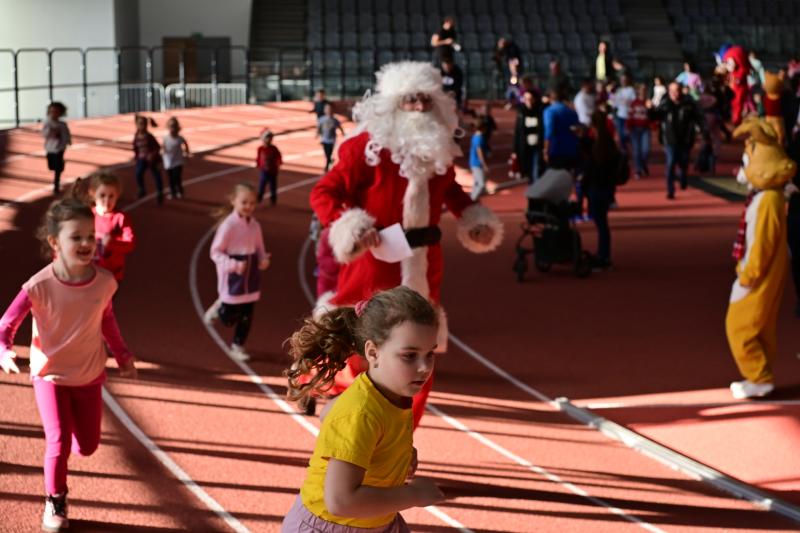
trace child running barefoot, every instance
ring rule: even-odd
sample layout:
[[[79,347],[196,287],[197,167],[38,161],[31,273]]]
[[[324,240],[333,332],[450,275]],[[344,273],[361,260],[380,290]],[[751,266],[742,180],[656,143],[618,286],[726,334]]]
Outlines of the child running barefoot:
[[[163,156],[164,166],[168,175],[170,191],[169,198],[183,198],[182,174],[184,157],[190,157],[190,151],[187,141],[180,134],[181,127],[176,117],[171,117],[167,122],[167,126],[169,133],[163,139]]]
[[[221,209],[217,214],[221,219],[210,249],[211,258],[216,265],[218,281],[218,298],[205,313],[205,321],[209,324],[218,319],[226,326],[236,326],[230,352],[231,357],[240,361],[247,361],[251,357],[244,351],[244,345],[250,330],[255,302],[260,299],[260,271],[266,270],[270,263],[270,254],[265,252],[261,227],[253,215],[257,202],[256,191],[250,183],[240,183],[235,186],[230,197],[230,205]]]
[[[136,131],[133,141],[133,148],[135,155],[135,176],[138,188],[138,198],[143,198],[146,194],[144,182],[144,172],[149,169],[153,175],[156,186],[157,201],[159,205],[163,203],[163,183],[160,169],[161,163],[160,147],[157,140],[148,130],[148,125],[154,127],[158,126],[154,120],[141,115],[135,115]]]
[[[71,144],[71,135],[68,126],[59,119],[66,115],[67,110],[66,106],[60,102],[51,102],[47,108],[47,120],[44,125],[42,130],[42,134],[45,139],[44,145],[46,153],[48,165],[48,169],[54,172],[54,194],[60,193],[60,178],[64,168],[64,153],[67,146]]]
[[[134,360],[120,334],[111,303],[118,284],[110,273],[92,265],[95,250],[94,217],[91,209],[77,199],[69,198],[52,203],[38,233],[53,261],[26,282],[0,321],[0,366],[6,372],[19,372],[12,349],[16,330],[30,311],[33,316],[33,336],[30,351],[30,372],[35,396],[45,433],[44,475],[46,499],[42,528],[47,531],[67,530],[67,461],[72,450],[84,456],[91,455],[99,446],[102,409],[101,388],[106,379],[106,345],[116,360],[122,377],[137,377]]]
[[[117,283],[121,283],[124,276],[125,257],[135,249],[135,237],[129,215],[117,209],[117,205],[122,191],[122,184],[117,176],[106,172],[98,172],[89,177],[94,206],[91,210],[95,213],[96,264],[112,273]]]
[[[369,366],[337,400],[325,416],[300,494],[283,522],[281,533],[320,531],[343,533],[364,531],[393,533],[410,532],[399,511],[412,507],[432,505],[445,497],[430,478],[413,478],[416,467],[416,451],[413,447],[411,400],[433,372],[438,322],[436,312],[426,299],[405,286],[377,293],[354,307],[337,308],[317,319],[310,318],[289,340],[293,365],[287,372],[291,400],[296,400],[316,391],[324,391],[354,351],[367,359]]]

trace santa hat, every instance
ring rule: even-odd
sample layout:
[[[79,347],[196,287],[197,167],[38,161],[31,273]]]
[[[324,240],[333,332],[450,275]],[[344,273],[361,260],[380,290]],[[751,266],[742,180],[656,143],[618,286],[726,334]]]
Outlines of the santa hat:
[[[425,93],[429,94],[438,91],[442,91],[442,78],[439,70],[429,63],[425,62],[403,61],[384,65],[376,74],[376,92],[384,96],[393,97],[400,97],[408,94]]]

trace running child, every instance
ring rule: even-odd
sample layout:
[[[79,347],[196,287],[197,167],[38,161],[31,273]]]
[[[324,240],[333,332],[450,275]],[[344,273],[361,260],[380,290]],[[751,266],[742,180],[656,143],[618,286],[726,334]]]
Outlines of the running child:
[[[128,214],[116,208],[122,192],[122,183],[116,175],[106,172],[98,172],[89,176],[89,184],[94,205],[92,209],[95,216],[95,233],[96,245],[95,264],[111,272],[118,284],[124,279],[125,257],[135,249],[135,237],[132,225]]]
[[[260,271],[266,270],[270,263],[270,254],[265,252],[261,227],[253,215],[257,202],[256,192],[250,183],[239,183],[234,188],[230,196],[230,205],[221,209],[218,213],[221,220],[210,248],[210,255],[216,266],[218,281],[218,298],[205,313],[205,320],[209,325],[218,319],[227,327],[235,326],[232,345],[229,353],[235,360],[246,361],[251,358],[244,349],[251,325],[255,302],[260,299]]]
[[[160,169],[161,163],[160,147],[157,140],[148,130],[148,125],[153,127],[157,126],[156,122],[151,118],[140,115],[135,115],[136,131],[133,141],[133,148],[135,156],[135,176],[138,188],[138,198],[143,198],[146,194],[144,182],[144,172],[149,169],[153,176],[156,187],[157,201],[159,205],[163,203],[163,183]]]
[[[67,146],[72,144],[70,131],[66,123],[59,120],[66,115],[67,109],[63,103],[55,101],[49,104],[47,108],[47,119],[42,130],[42,134],[45,140],[44,145],[49,170],[53,171],[54,175],[54,194],[60,193],[60,178],[65,166],[64,159],[64,154]]]
[[[469,158],[470,169],[473,177],[473,187],[470,195],[473,201],[476,201],[480,196],[486,192],[486,178],[489,171],[488,163],[486,163],[487,153],[486,135],[488,124],[485,118],[481,117],[475,121],[475,131],[473,134],[470,145]]]
[[[44,480],[46,499],[41,528],[47,531],[61,531],[68,528],[67,503],[67,481],[68,459],[72,450],[83,456],[90,456],[97,448],[100,441],[102,406],[101,388],[106,379],[107,347],[116,360],[122,377],[137,378],[133,357],[122,339],[112,307],[112,298],[118,286],[112,274],[93,265],[95,249],[94,216],[90,207],[75,198],[67,198],[53,203],[48,210],[38,234],[51,262],[26,282],[0,321],[0,365],[5,373],[19,373],[13,349],[15,332],[30,311],[33,316],[33,336],[30,351],[30,375],[45,435]]]
[[[353,307],[339,307],[316,319],[310,318],[291,336],[289,352],[295,362],[287,372],[291,400],[297,400],[315,392],[324,392],[333,382],[335,374],[355,351],[367,360],[369,369],[359,375],[351,386],[339,396],[324,416],[319,434],[300,493],[283,522],[281,533],[296,533],[313,530],[343,533],[369,531],[398,533],[410,531],[399,511],[412,507],[432,505],[445,497],[431,479],[414,477],[417,465],[412,429],[412,397],[419,392],[433,372],[438,323],[437,314],[426,298],[403,286],[378,293]]]
[[[330,104],[326,104],[324,108],[324,115],[319,117],[316,137],[320,138],[320,142],[323,148],[326,158],[326,163],[324,172],[328,172],[331,164],[338,129],[344,135],[345,133],[339,120],[334,117],[333,108]]]
[[[282,155],[280,151],[273,143],[274,134],[270,130],[266,130],[261,134],[262,145],[258,147],[256,163],[260,173],[259,185],[257,199],[259,203],[263,200],[267,184],[269,184],[270,190],[270,200],[272,205],[277,204],[277,178],[278,172],[282,163]]]
[[[184,161],[184,157],[190,157],[190,152],[188,144],[184,137],[180,135],[181,127],[176,117],[171,117],[167,122],[168,133],[163,139],[163,157],[164,167],[168,176],[170,191],[168,198],[183,198],[182,174]]]

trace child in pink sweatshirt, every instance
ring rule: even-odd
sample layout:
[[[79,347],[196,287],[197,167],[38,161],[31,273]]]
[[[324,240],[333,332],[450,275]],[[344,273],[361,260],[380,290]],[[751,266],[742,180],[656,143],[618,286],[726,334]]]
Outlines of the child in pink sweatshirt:
[[[255,188],[250,183],[240,183],[235,186],[230,197],[230,207],[226,206],[222,214],[229,213],[221,221],[218,227],[210,249],[211,258],[216,265],[218,281],[218,298],[205,313],[205,321],[209,324],[218,319],[226,326],[235,326],[234,335],[230,353],[231,357],[240,361],[246,361],[250,358],[243,348],[250,329],[255,302],[260,299],[260,271],[266,270],[270,263],[270,254],[265,252],[261,227],[253,215],[258,201]]]
[[[96,172],[89,177],[89,185],[94,206],[92,209],[95,215],[95,236],[97,244],[95,261],[97,265],[110,271],[119,284],[123,280],[126,256],[134,250],[136,240],[129,214],[117,209],[117,204],[120,198],[122,190],[122,183],[116,175],[105,172]]]
[[[5,372],[19,372],[13,347],[15,333],[29,312],[33,315],[33,332],[30,353],[30,375],[46,438],[44,469],[46,502],[41,526],[47,531],[60,531],[68,527],[67,506],[67,463],[72,449],[84,456],[90,455],[99,447],[102,407],[101,389],[106,377],[107,346],[117,362],[122,377],[136,378],[137,372],[133,358],[120,334],[111,303],[117,284],[112,274],[93,265],[95,252],[94,215],[87,205],[73,198],[53,202],[47,213],[39,235],[53,261],[26,282],[0,321],[0,367]]]

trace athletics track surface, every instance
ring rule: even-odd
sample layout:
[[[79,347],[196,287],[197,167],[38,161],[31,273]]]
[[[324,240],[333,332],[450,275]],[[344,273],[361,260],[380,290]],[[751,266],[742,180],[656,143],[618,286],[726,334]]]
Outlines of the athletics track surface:
[[[651,178],[631,183],[617,193],[620,208],[612,213],[615,271],[580,280],[559,267],[546,275],[529,273],[527,282],[518,285],[510,268],[524,202],[521,188],[507,188],[484,200],[505,220],[507,236],[501,251],[487,256],[472,256],[456,243],[452,218],[443,222],[446,267],[443,295],[455,341],[439,362],[431,407],[415,437],[421,460],[420,474],[437,478],[451,499],[434,508],[404,511],[413,531],[793,531],[798,524],[729,496],[645,457],[558,412],[547,400],[563,396],[700,461],[800,505],[800,432],[796,349],[800,340],[787,295],[779,326],[781,355],[775,367],[781,390],[776,400],[753,403],[732,402],[725,385],[737,377],[724,340],[723,320],[732,273],[729,253],[741,207],[692,188],[670,204],[664,198],[662,155],[655,154]],[[185,168],[186,199],[157,207],[153,200],[132,203],[131,116],[70,122],[75,146],[67,152],[66,180],[104,165],[116,165],[127,186],[123,203],[131,212],[139,241],[115,306],[124,337],[141,361],[139,381],[120,380],[111,369],[101,447],[92,458],[71,458],[70,499],[73,531],[275,531],[300,487],[318,419],[287,415],[281,371],[287,363],[281,344],[309,308],[304,286],[313,282],[307,236],[310,213],[306,196],[324,161],[306,103],[177,111],[194,156]],[[237,181],[257,179],[252,166],[259,132],[266,126],[274,130],[285,159],[278,207],[258,210],[273,264],[267,275],[249,346],[254,357],[246,366],[231,361],[199,318],[198,311],[214,299],[215,277],[207,251],[212,221],[208,215]],[[7,133],[7,155],[0,167],[0,255],[3,259],[0,302],[10,302],[21,283],[42,266],[32,233],[49,200],[50,183],[35,126]],[[0,494],[2,531],[37,531],[42,505],[42,433],[27,375],[0,377]],[[512,117],[499,112],[492,177],[503,183]],[[29,323],[17,335],[18,352],[26,358]],[[594,226],[582,225],[586,248],[594,249]],[[740,148],[726,147],[727,173]],[[481,359],[507,372],[506,378],[487,368]]]

